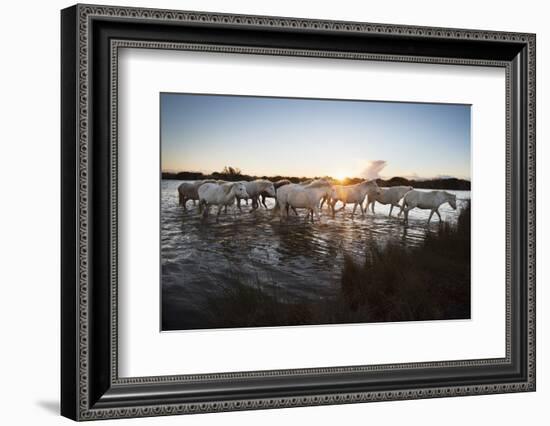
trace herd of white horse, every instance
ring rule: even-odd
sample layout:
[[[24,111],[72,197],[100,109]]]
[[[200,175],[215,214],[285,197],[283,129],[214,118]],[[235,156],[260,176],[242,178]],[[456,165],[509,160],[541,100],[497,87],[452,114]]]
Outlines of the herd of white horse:
[[[441,216],[438,210],[442,204],[447,203],[456,210],[456,195],[441,190],[427,191],[419,191],[410,186],[397,186],[386,188],[380,188],[375,181],[365,181],[352,185],[335,185],[324,179],[320,179],[298,183],[292,183],[287,179],[274,182],[263,179],[250,181],[230,182],[214,180],[185,181],[178,186],[179,205],[187,210],[187,201],[199,202],[199,211],[206,219],[212,206],[218,206],[217,217],[229,206],[236,204],[241,211],[241,200],[252,200],[252,210],[258,209],[262,205],[267,209],[266,198],[275,198],[275,208],[283,218],[288,217],[290,209],[298,216],[297,209],[307,209],[306,219],[314,220],[314,215],[319,221],[323,205],[326,203],[333,217],[348,204],[353,204],[352,217],[359,206],[363,216],[370,205],[373,215],[376,202],[385,205],[390,205],[390,217],[394,207],[399,207],[398,217],[404,212],[404,221],[408,222],[409,211],[415,208],[430,210],[428,225],[435,212],[441,222]],[[336,209],[338,201],[342,204],[340,208]]]

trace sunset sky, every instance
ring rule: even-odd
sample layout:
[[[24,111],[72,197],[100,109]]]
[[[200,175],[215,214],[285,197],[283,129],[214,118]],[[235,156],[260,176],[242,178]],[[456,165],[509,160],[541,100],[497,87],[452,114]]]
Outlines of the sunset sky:
[[[420,179],[447,176],[470,179],[470,105],[302,99],[162,93],[160,97],[161,118],[161,158],[163,171],[199,171],[205,173],[222,170],[224,166],[239,167],[244,174],[263,176],[316,176],[382,178],[397,176]]]

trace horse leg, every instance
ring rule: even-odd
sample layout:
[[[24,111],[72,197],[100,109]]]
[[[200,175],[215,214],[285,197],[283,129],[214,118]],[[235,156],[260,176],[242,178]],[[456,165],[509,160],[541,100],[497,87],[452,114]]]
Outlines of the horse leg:
[[[332,213],[333,218],[335,218],[335,212],[336,214],[335,206],[337,202],[338,201],[333,199],[331,203],[331,207]]]
[[[354,206],[352,213],[352,218],[354,217],[356,209],[358,205],[358,203],[355,203]]]
[[[341,210],[345,209],[346,205],[346,203],[345,202],[340,200],[342,203],[342,207],[338,208],[340,209],[334,210],[333,217],[334,217],[336,212],[340,212]],[[334,204],[334,207],[337,202],[337,200]]]
[[[320,222],[321,220],[320,213],[320,209],[316,207],[314,210],[316,216],[318,221]],[[312,213],[312,222],[313,220],[313,211]]]
[[[404,222],[407,223],[408,223],[408,219],[409,211],[414,207],[411,207],[407,204],[404,202],[398,215],[398,217],[402,214],[400,213],[404,213]]]
[[[291,206],[292,210],[296,216],[300,216],[299,215],[295,207]]]
[[[402,215],[400,214],[402,214],[404,210],[406,205],[405,201],[403,201],[403,205],[402,203],[400,210],[398,214],[398,217]]]
[[[209,209],[210,207],[203,199],[202,203],[204,204],[203,206],[202,217],[205,218],[208,216],[209,212]]]
[[[395,206],[392,204],[391,203],[389,215],[391,218],[393,207]]]
[[[219,204],[216,218],[216,222],[220,221],[219,220],[219,218],[220,214],[224,207],[223,205],[220,205]],[[226,204],[225,209],[227,206]]]
[[[432,209],[429,216],[428,221],[427,223],[429,224],[435,210],[433,209]]]
[[[442,222],[441,216],[437,208],[435,211],[435,212],[438,216],[440,222]]]
[[[181,205],[183,206],[184,210],[187,210],[186,206],[187,198],[184,196],[182,196],[182,203]]]

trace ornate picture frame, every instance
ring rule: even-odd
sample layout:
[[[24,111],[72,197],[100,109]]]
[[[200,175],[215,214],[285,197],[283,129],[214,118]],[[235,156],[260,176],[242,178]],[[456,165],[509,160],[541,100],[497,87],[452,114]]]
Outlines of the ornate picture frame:
[[[61,157],[62,161],[62,195],[61,370],[61,414],[75,420],[85,420],[257,409],[529,391],[535,391],[535,34],[347,22],[87,5],[77,5],[61,11],[62,87]],[[349,366],[328,366],[321,368],[142,377],[118,377],[117,274],[118,245],[117,124],[118,50],[123,47],[323,58],[502,67],[506,73],[506,354],[504,358]]]

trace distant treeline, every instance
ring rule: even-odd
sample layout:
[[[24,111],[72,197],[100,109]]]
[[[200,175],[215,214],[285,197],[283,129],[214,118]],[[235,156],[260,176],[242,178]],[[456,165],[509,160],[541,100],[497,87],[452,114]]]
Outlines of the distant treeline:
[[[471,190],[471,182],[467,180],[455,178],[439,178],[427,180],[411,180],[400,177],[394,177],[388,180],[378,179],[376,180],[379,186],[384,187],[397,186],[401,185],[412,186],[415,188],[424,189],[462,190]]]
[[[279,180],[286,179],[294,183],[299,183],[307,180],[323,178],[335,181],[339,181],[329,176],[304,177],[286,176],[277,175],[275,176],[256,176],[243,174],[240,169],[232,167],[226,167],[220,172],[214,172],[210,174],[204,174],[200,172],[189,172],[185,171],[179,172],[162,172],[162,179],[185,180],[195,180],[210,179],[230,181],[248,181],[258,179],[266,179],[275,182]],[[459,190],[471,190],[471,185],[470,181],[456,178],[439,178],[427,180],[413,180],[400,177],[394,177],[388,180],[380,179],[376,179],[377,184],[382,187],[387,187],[403,185],[416,187],[415,188]],[[342,181],[342,184],[347,185],[355,184],[361,182],[363,178],[347,178]]]

